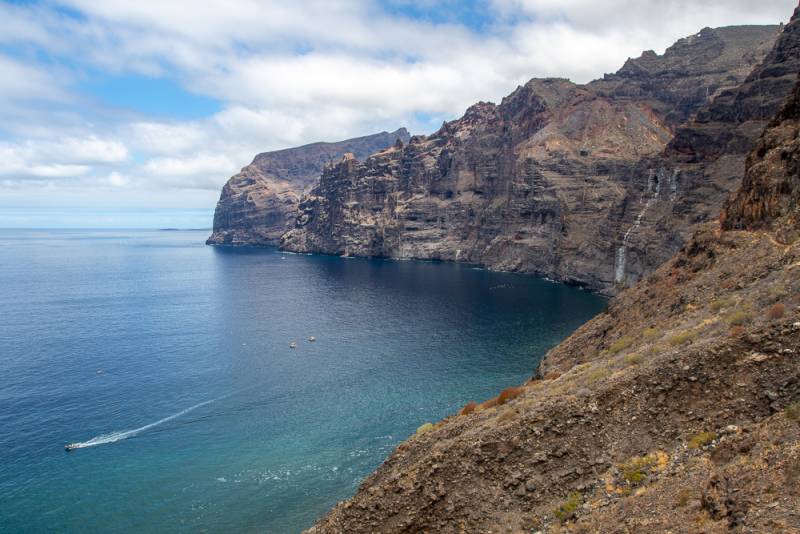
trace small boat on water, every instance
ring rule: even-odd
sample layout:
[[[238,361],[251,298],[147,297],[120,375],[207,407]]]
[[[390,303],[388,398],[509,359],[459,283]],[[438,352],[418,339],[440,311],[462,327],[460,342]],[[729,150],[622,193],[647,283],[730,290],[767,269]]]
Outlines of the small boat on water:
[[[313,342],[317,339],[314,337],[310,337],[309,340],[311,342]]]
[[[296,348],[297,346],[297,344],[295,343],[291,343],[290,346],[290,348]]]
[[[73,443],[65,446],[65,448],[67,451],[75,449],[80,448],[79,444]]]

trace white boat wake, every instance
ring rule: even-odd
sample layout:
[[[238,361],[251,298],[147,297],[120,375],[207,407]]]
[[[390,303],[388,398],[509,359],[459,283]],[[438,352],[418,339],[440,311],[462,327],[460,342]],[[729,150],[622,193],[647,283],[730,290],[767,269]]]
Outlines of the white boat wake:
[[[121,432],[113,432],[110,434],[98,436],[87,441],[71,444],[66,447],[69,449],[84,448],[104,444],[111,443],[126,439],[135,436],[141,432],[176,418],[204,405],[211,403],[218,399],[214,399],[205,401],[160,420],[137,429]]]

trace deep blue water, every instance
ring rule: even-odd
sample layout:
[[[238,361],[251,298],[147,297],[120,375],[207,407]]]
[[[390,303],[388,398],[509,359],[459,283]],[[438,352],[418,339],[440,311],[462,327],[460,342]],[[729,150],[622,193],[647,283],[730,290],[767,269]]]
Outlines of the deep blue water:
[[[0,230],[0,532],[299,532],[353,493],[361,481],[401,442],[425,422],[436,422],[472,400],[483,401],[528,378],[544,353],[605,307],[605,300],[592,294],[527,276],[487,272],[464,265],[381,261],[281,254],[275,249],[231,249],[204,246],[207,232]],[[65,443],[100,443],[67,453]]]

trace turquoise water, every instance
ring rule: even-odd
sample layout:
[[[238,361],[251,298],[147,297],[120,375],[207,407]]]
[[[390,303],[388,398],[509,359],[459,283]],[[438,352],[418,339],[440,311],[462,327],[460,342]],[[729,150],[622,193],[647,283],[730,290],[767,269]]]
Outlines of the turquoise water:
[[[436,422],[472,400],[485,400],[529,378],[543,353],[605,307],[605,300],[590,293],[527,276],[481,271],[465,265],[367,260],[281,254],[275,249],[234,249],[203,246],[207,232],[0,230],[0,532],[300,532],[354,492],[360,482],[401,442],[425,422]],[[65,443],[84,443],[84,448],[66,452]]]

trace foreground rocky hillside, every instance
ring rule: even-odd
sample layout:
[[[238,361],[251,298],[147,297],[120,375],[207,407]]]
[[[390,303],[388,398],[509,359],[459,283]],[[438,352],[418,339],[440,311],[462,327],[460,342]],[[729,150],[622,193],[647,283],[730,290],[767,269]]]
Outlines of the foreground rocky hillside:
[[[296,148],[260,154],[238,174],[230,178],[223,189],[216,207],[212,234],[206,242],[211,245],[278,245],[281,236],[293,227],[299,200],[317,181],[321,170],[327,165],[337,161],[346,153],[355,154],[362,159],[394,144],[397,138],[408,141],[409,135],[404,127],[392,133],[384,133],[333,143],[315,143]]]
[[[705,222],[681,252],[635,286],[611,300],[606,310],[548,353],[528,384],[503,391],[498,398],[469,406],[435,425],[426,425],[394,451],[382,466],[362,483],[355,497],[341,503],[309,533],[404,532],[799,532],[800,528],[800,244],[797,239],[800,228],[800,83],[770,122],[747,157],[746,175],[736,194],[725,203],[720,221]]]
[[[324,169],[319,184],[300,204],[295,228],[281,239],[282,250],[368,257],[474,262],[493,269],[535,273],[611,294],[635,283],[678,252],[701,223],[715,218],[722,202],[741,180],[745,153],[792,86],[792,76],[800,67],[797,21],[781,32],[777,26],[706,29],[677,43],[660,56],[650,51],[627,62],[617,73],[583,86],[562,79],[532,80],[497,104],[479,103],[429,137],[416,136],[362,162],[349,156]]]

